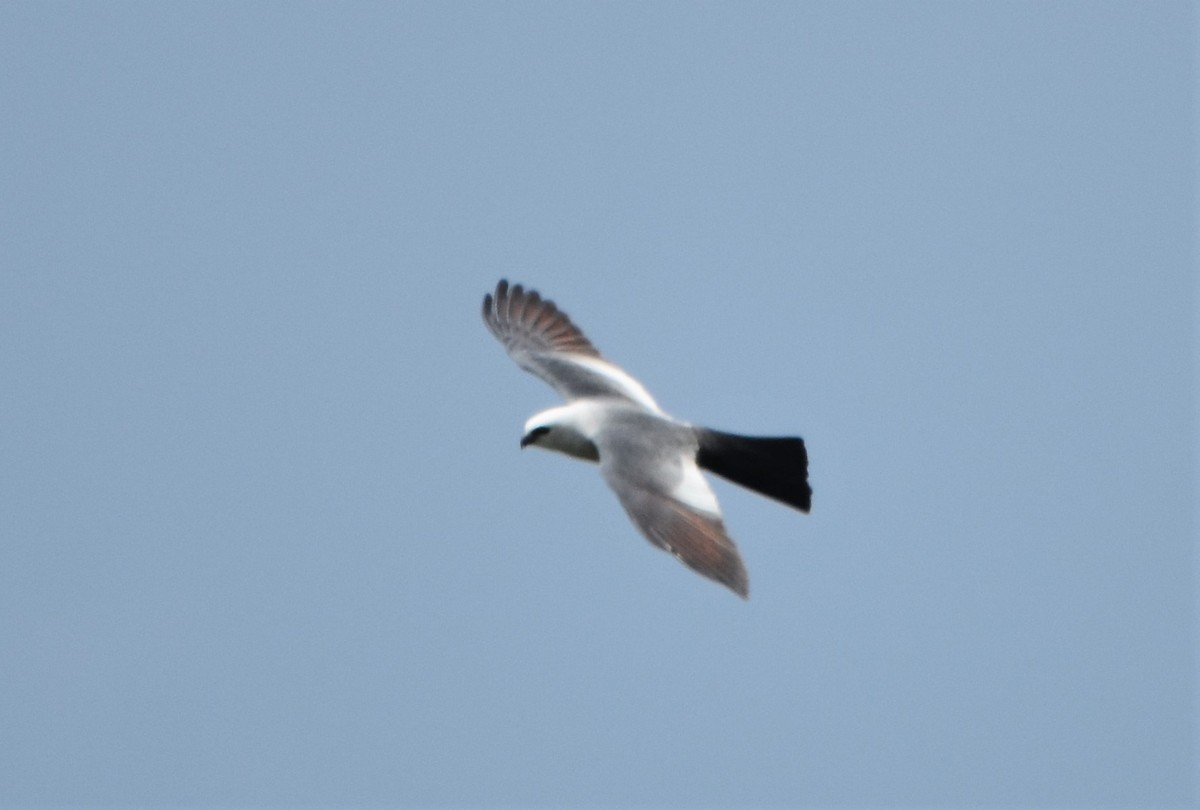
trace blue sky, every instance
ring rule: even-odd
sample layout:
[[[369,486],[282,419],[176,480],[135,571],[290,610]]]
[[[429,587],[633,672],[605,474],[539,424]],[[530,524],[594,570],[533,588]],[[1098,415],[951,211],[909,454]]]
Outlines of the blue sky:
[[[0,11],[0,805],[289,805],[293,804],[642,806],[1179,805],[1196,800],[1196,15],[1191,3],[798,3],[2,4]],[[479,321],[479,301],[501,276],[536,287],[570,313],[603,352],[637,375],[667,410],[689,421],[744,433],[804,435],[809,447],[815,506],[807,517],[718,481],[715,487],[751,575],[749,603],[692,574],[639,537],[593,467],[516,446],[527,415],[556,401],[552,391],[513,367]]]

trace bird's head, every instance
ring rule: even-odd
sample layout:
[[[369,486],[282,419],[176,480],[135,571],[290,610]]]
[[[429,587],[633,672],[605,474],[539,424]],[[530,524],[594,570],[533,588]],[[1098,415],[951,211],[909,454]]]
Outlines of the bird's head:
[[[587,435],[577,413],[569,406],[562,406],[537,413],[527,421],[520,443],[521,448],[535,446],[564,453],[571,456],[590,461],[599,461],[599,454],[595,444]]]

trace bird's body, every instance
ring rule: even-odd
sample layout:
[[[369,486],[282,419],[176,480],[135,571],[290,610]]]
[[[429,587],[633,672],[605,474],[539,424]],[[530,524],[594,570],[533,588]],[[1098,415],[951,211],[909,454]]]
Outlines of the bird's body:
[[[667,415],[639,382],[603,357],[566,315],[536,293],[501,281],[493,294],[484,297],[483,314],[485,322],[519,366],[547,381],[568,403],[541,412],[528,419],[520,446],[538,446],[599,464],[601,472],[634,523],[652,543],[668,551],[696,571],[723,584],[744,597],[748,595],[748,579],[737,548],[725,531],[717,499],[701,472],[701,467],[807,512],[812,494],[807,482],[807,455],[802,439],[745,437],[695,427]]]

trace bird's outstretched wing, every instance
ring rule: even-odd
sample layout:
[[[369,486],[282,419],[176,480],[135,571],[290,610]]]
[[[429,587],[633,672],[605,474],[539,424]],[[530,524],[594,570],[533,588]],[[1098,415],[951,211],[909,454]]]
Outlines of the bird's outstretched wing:
[[[728,587],[743,598],[748,598],[748,577],[737,547],[727,534],[721,519],[690,509],[680,502],[660,493],[631,487],[618,489],[614,486],[620,501],[631,519],[652,543],[669,552],[695,571]]]
[[[748,597],[748,576],[736,545],[726,532],[715,496],[695,462],[695,446],[682,430],[654,416],[630,414],[630,418],[641,426],[625,424],[601,433],[598,438],[601,472],[633,522],[651,543],[669,552],[695,571],[726,586],[744,598]]]
[[[517,364],[545,381],[567,400],[589,397],[615,397],[631,401],[652,412],[661,413],[661,409],[641,384],[622,369],[601,357],[600,353],[582,332],[553,302],[542,298],[537,292],[500,280],[494,293],[484,296],[482,313],[485,323]]]

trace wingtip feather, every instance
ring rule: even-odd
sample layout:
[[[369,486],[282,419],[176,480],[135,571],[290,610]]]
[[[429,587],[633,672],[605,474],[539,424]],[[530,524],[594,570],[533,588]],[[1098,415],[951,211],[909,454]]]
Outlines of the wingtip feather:
[[[568,316],[551,301],[542,297],[536,290],[528,290],[521,284],[511,284],[505,279],[500,279],[493,293],[484,295],[483,316],[489,328],[510,351],[523,340],[528,348],[543,351],[558,351],[600,357],[600,353]]]

